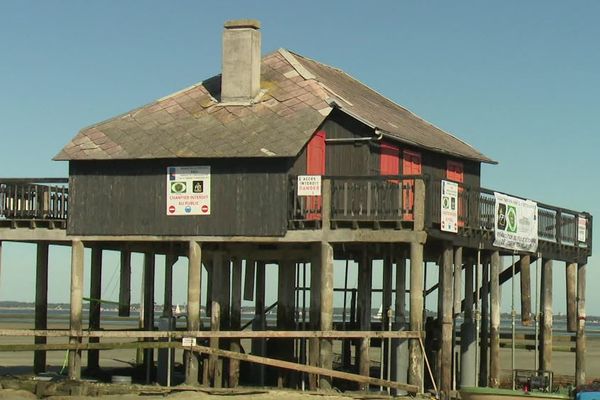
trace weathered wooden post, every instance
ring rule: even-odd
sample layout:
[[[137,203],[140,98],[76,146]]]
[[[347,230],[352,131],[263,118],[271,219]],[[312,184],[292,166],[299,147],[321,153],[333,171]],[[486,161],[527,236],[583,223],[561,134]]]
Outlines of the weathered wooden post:
[[[187,327],[188,331],[200,331],[200,325],[201,274],[201,262],[202,256],[200,243],[191,240],[188,244],[188,278],[187,301]],[[183,356],[186,358],[185,383],[189,385],[197,385],[199,377],[199,364],[197,355],[190,351],[186,351]]]
[[[542,322],[540,342],[541,347],[540,356],[540,368],[547,371],[552,369],[552,326],[553,322],[552,307],[552,260],[550,259],[543,258],[542,262],[541,289],[541,294],[540,311],[542,314]]]
[[[406,293],[406,255],[396,258],[395,294],[394,317],[393,329],[398,330],[406,330],[406,301],[405,297]],[[409,361],[408,342],[406,339],[394,339],[392,342],[391,379],[401,383],[408,383],[408,365]],[[401,395],[406,392],[395,391],[394,395]]]
[[[454,276],[453,300],[454,298],[453,307],[453,315],[457,316],[461,314],[462,298],[462,280],[463,258],[463,247],[454,247]]]
[[[479,368],[479,380],[478,385],[484,387],[488,385],[488,359],[489,337],[489,257],[487,253],[482,261],[481,270],[481,283],[480,298],[481,296],[480,331]]]
[[[233,259],[232,267],[231,302],[231,316],[230,320],[231,330],[241,330],[241,310],[242,288],[242,260],[238,257]],[[229,387],[235,388],[239,385],[240,364],[239,360],[231,359],[229,366],[229,375],[228,377]],[[230,350],[239,353],[241,350],[240,339],[232,339],[230,342]]]
[[[567,328],[567,332],[577,332],[577,263],[571,263],[567,262],[565,271],[566,275],[566,294]]]
[[[321,276],[320,299],[321,303],[320,316],[320,331],[333,331],[333,265],[334,259],[332,246],[327,242],[320,243],[321,266]],[[320,367],[328,369],[333,369],[333,347],[331,338],[323,338],[320,342]],[[331,377],[321,374],[319,384],[320,389],[331,389]]]
[[[586,383],[586,366],[585,362],[586,344],[585,324],[586,318],[585,304],[586,280],[586,263],[580,263],[577,267],[577,321],[576,344],[576,377],[576,385],[582,385]]]
[[[531,316],[531,274],[530,269],[531,257],[528,255],[521,255],[519,263],[520,263],[520,277],[521,299],[521,318],[523,325],[530,325],[532,321]]]
[[[321,275],[321,253],[314,250],[311,258],[310,275],[310,297],[309,320],[310,329],[315,330],[315,331],[320,329],[320,320],[321,314],[320,310]],[[318,366],[320,357],[320,342],[318,338],[309,338],[308,362],[310,366]],[[309,374],[308,376],[309,390],[316,390],[318,386],[317,375]]]
[[[154,328],[154,303],[155,295],[154,291],[155,275],[155,257],[154,253],[144,253],[144,264],[143,275],[144,289],[142,294],[144,307],[143,312],[143,331],[152,331]],[[154,351],[150,348],[146,348],[143,353],[143,362],[145,373],[145,380],[147,384],[153,381],[154,360]]]
[[[211,306],[211,331],[218,331],[224,329],[228,329],[229,325],[230,287],[230,261],[222,251],[216,251],[213,260],[212,283],[211,288],[213,292],[211,296],[212,301]],[[209,363],[211,367],[208,371],[215,388],[222,387],[223,370],[223,366],[216,355],[209,355]],[[211,348],[218,350],[221,344],[228,348],[226,340],[220,340],[216,336],[209,340]],[[212,314],[215,310],[219,310],[217,315]]]
[[[290,260],[283,260],[279,262],[278,269],[277,311],[277,328],[280,330],[289,331],[294,330],[295,326],[294,321],[294,302],[295,280],[296,276],[295,271],[295,263]],[[278,353],[284,361],[292,361],[294,357],[294,344],[293,339],[278,339]],[[286,370],[278,369],[278,387],[286,386],[290,383],[291,372]]]
[[[440,359],[441,363],[440,378],[440,389],[448,399],[452,388],[452,376],[453,342],[452,344],[453,320],[452,316],[453,308],[453,248],[451,243],[444,243],[442,258],[442,262],[440,266],[440,285],[438,290],[438,294],[441,299],[441,316],[439,317],[441,324],[441,346]]]
[[[365,247],[362,254],[361,261],[359,265],[358,278],[358,300],[357,309],[359,324],[360,331],[371,331],[371,301],[372,279],[372,260],[368,254],[367,248]],[[369,339],[362,339],[360,343],[359,356],[359,373],[365,376],[369,376],[370,368],[369,343]],[[368,390],[368,384],[361,384],[361,390]]]
[[[265,262],[261,261],[256,262],[255,275],[255,314],[253,324],[253,330],[263,331],[266,327],[265,304],[265,276],[266,272],[265,267]],[[265,356],[266,350],[266,342],[264,338],[252,339],[252,354],[261,356]],[[258,384],[262,386],[265,384],[265,368],[262,364],[256,367],[258,378]]]
[[[89,330],[100,330],[101,306],[101,293],[102,271],[102,249],[96,245],[94,245],[91,252],[90,285],[89,318]],[[99,369],[99,350],[88,350],[88,370]],[[99,343],[99,338],[97,337],[89,337],[89,343]]]
[[[48,261],[49,245],[45,242],[38,242],[37,247],[36,278],[35,307],[35,330],[47,330],[48,295]],[[34,358],[33,369],[36,374],[41,373],[46,371],[46,351],[37,349],[34,353]],[[33,339],[35,344],[46,344],[47,340],[45,336],[37,336]]]
[[[499,333],[500,327],[500,289],[499,276],[501,268],[501,259],[498,251],[491,252],[490,291],[491,302],[490,307],[491,314],[490,333],[490,378],[489,383],[491,387],[498,388],[500,384],[500,337]]]
[[[391,309],[392,303],[393,269],[393,249],[390,247],[385,250],[383,263],[382,284],[382,323],[381,330],[386,332],[392,323],[391,318],[391,313],[387,313]],[[391,354],[390,340],[386,339],[381,341],[380,350],[382,354],[380,358],[383,362],[380,368],[380,376],[386,379],[391,376],[391,372],[388,367],[390,364],[389,354]]]
[[[119,298],[119,308],[118,315],[122,317],[128,317],[130,314],[131,292],[131,252],[128,250],[122,250],[120,254],[120,275]]]
[[[174,266],[178,259],[178,256],[172,252],[168,252],[165,257],[164,286],[163,309],[162,316],[170,318],[173,316],[173,304],[172,300],[173,286],[173,270]]]
[[[424,280],[423,253],[423,244],[411,241],[410,251],[410,330],[423,332],[423,320],[424,302],[423,298]],[[423,389],[423,356],[421,346],[419,339],[410,339],[409,346],[410,357],[409,362],[409,383]]]
[[[71,263],[71,276],[70,315],[70,336],[69,343],[75,345],[81,343],[82,325],[82,308],[83,286],[84,247],[83,243],[79,240],[73,240],[71,246],[72,246]],[[68,361],[69,366],[68,377],[72,380],[79,380],[81,377],[81,350],[69,350]]]
[[[465,291],[464,314],[464,321],[461,327],[461,336],[460,387],[472,387],[476,386],[476,359],[477,357],[475,325],[473,319],[473,294],[474,285],[473,274],[473,263],[470,259],[465,266]]]

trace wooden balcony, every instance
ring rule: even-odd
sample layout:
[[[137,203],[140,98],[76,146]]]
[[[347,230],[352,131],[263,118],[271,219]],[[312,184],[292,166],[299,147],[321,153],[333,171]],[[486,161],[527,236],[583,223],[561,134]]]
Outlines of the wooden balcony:
[[[387,228],[400,229],[415,229],[415,218],[419,217],[415,210],[417,199],[424,199],[424,228],[432,237],[451,241],[458,245],[484,249],[493,247],[495,219],[495,200],[494,191],[483,188],[475,188],[459,185],[458,208],[459,229],[457,234],[440,231],[441,213],[441,182],[431,180],[424,176],[374,176],[372,177],[323,177],[323,186],[330,187],[330,202],[317,196],[297,197],[296,178],[290,177],[290,194],[289,225],[290,229],[317,229],[321,227],[321,215],[323,211],[323,200],[329,206],[331,229],[344,228],[358,229],[362,228],[381,229]],[[592,216],[588,213],[575,211],[538,202],[538,227],[539,251],[556,259],[582,260],[590,256],[592,251]],[[586,236],[585,241],[578,240],[578,218],[586,219]],[[421,195],[417,193],[418,187],[414,182],[422,182],[425,193]]]

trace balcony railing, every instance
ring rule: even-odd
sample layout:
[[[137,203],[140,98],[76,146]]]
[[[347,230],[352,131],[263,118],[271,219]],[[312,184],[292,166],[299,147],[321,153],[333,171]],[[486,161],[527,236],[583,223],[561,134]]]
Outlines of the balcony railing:
[[[47,220],[66,220],[68,216],[68,179],[64,178],[52,178],[32,179],[20,178],[18,179],[0,179],[0,219],[9,219],[13,220],[26,219],[30,220],[34,219]]]

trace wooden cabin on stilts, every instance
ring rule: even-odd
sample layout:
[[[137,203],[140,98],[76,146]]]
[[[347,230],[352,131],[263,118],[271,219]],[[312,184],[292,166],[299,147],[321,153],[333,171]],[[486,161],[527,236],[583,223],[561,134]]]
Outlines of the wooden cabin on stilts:
[[[569,210],[482,188],[480,177],[481,164],[495,162],[462,141],[413,114],[339,70],[282,48],[261,58],[260,24],[253,20],[235,20],[224,24],[223,73],[119,116],[81,130],[54,159],[69,162],[69,180],[0,179],[0,242],[29,242],[37,245],[35,327],[28,331],[0,330],[3,336],[29,335],[35,338],[30,345],[0,345],[0,351],[34,350],[33,369],[38,374],[46,369],[46,351],[68,350],[68,378],[75,380],[102,370],[102,351],[110,348],[138,349],[142,382],[230,387],[253,385],[312,389],[385,390],[399,394],[434,390],[447,395],[461,387],[502,385],[501,344],[500,289],[520,275],[520,311],[522,323],[539,326],[539,370],[552,371],[552,270],[566,264],[568,331],[576,334],[576,384],[585,382],[585,272],[592,245],[592,217],[588,213]],[[103,329],[100,305],[104,250],[120,251],[118,310],[120,317],[131,314],[132,253],[143,254],[143,291],[139,330],[115,331]],[[49,330],[47,323],[48,248],[56,245],[71,246],[70,317],[70,330]],[[186,327],[173,323],[173,268],[187,264]],[[156,255],[165,256],[165,291],[155,291]],[[90,286],[89,326],[84,326],[82,306],[84,285]],[[540,273],[540,290],[532,291],[532,266]],[[47,343],[48,337],[69,337],[63,344]],[[163,303],[162,316],[155,315],[154,303]],[[90,282],[84,282],[84,269],[90,267]],[[175,365],[180,366],[180,379],[171,373]],[[426,310],[426,304],[434,304],[437,296],[437,310]]]

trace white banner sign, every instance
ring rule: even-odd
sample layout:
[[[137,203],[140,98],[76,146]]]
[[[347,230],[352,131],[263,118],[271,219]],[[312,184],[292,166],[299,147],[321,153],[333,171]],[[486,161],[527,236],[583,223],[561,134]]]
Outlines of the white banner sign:
[[[527,200],[520,199],[498,193],[494,193],[495,197],[495,238],[494,245],[500,247],[519,251],[536,252],[538,244],[538,214],[537,203]]]
[[[167,199],[166,206],[166,211],[168,216],[189,215],[210,215],[210,166],[183,166],[179,167],[167,167],[166,197]]]
[[[454,233],[458,232],[458,183],[442,180],[441,183],[441,231],[454,232]]]
[[[578,241],[581,242],[586,242],[587,238],[587,220],[584,216],[579,216],[578,219],[578,228],[577,233]]]
[[[321,175],[299,175],[297,183],[297,196],[321,196]]]

